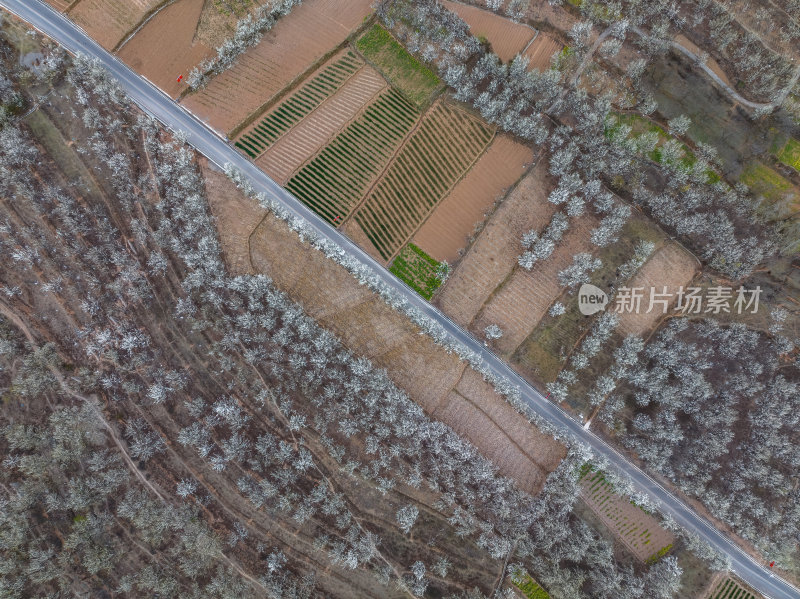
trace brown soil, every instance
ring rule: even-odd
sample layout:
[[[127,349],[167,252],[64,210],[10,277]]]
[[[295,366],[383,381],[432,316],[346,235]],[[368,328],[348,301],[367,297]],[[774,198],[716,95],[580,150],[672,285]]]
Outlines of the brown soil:
[[[620,314],[619,332],[625,335],[631,334],[638,335],[648,334],[664,316],[663,306],[658,303],[654,304],[652,311],[648,313],[651,286],[658,293],[663,293],[663,287],[667,286],[667,292],[672,294],[665,314],[675,314],[673,307],[677,299],[674,295],[680,286],[686,287],[694,277],[699,265],[693,256],[676,243],[670,242],[659,248],[626,285],[630,288],[644,288],[643,295],[639,312],[625,312]]]
[[[44,0],[60,12],[64,12],[69,6],[71,2],[67,0]]]
[[[131,32],[148,12],[163,3],[165,0],[83,0],[68,12],[71,19],[86,30],[90,36],[108,50],[112,49]]]
[[[596,253],[590,241],[590,231],[598,225],[600,221],[592,214],[588,213],[575,219],[570,219],[570,227],[549,258],[535,263],[530,271],[517,266],[510,277],[493,295],[483,308],[471,327],[475,334],[482,337],[484,328],[495,323],[503,332],[503,336],[491,343],[500,352],[509,356],[531,334],[549,307],[561,294],[563,290],[558,281],[558,273],[572,263],[574,255],[583,252]]]
[[[547,224],[556,208],[545,199],[553,186],[546,163],[539,163],[519,184],[503,202],[454,271],[436,298],[437,305],[458,324],[467,327],[492,293],[503,281],[513,269],[522,250],[520,243],[522,235],[530,229],[539,230]]]
[[[227,133],[305,71],[312,64],[345,40],[352,30],[361,24],[370,11],[371,0],[352,0],[344,3],[333,0],[309,0],[293,9],[291,13],[281,18],[272,30],[265,34],[261,42],[238,58],[233,66],[216,77],[203,89],[186,97],[183,101],[185,106],[220,132]]]
[[[674,41],[696,55],[699,55],[704,51],[682,34],[676,36]],[[726,73],[722,69],[718,62],[713,58],[709,57],[706,61],[706,65],[727,84],[731,87],[731,83]]]
[[[516,481],[520,488],[531,494],[537,494],[542,487],[548,473],[554,469],[565,455],[564,447],[528,423],[473,370],[468,368],[457,385],[432,412],[431,416],[448,424],[460,435],[470,439],[483,454],[499,467],[500,473]],[[474,433],[481,430],[480,436]]]
[[[203,157],[199,162],[203,176],[210,208],[219,234],[225,262],[231,274],[235,276],[253,273],[250,260],[247,240],[250,234],[259,224],[267,213],[266,209],[260,207],[257,202],[245,196],[226,175]]]
[[[565,5],[555,5],[548,2],[530,2],[526,18],[536,23],[536,26],[549,32],[555,31],[562,32],[566,32],[570,30],[574,24],[580,21],[580,17],[571,13]]]
[[[540,33],[526,50],[525,55],[529,60],[529,69],[547,70],[551,64],[551,57],[556,53],[562,50],[563,44],[547,34]]]
[[[483,220],[494,203],[518,180],[524,169],[535,157],[532,149],[515,141],[508,135],[497,135],[488,149],[469,172],[455,187],[430,216],[413,238],[413,243],[439,261],[455,262],[460,256],[460,252],[473,232],[477,223]]]
[[[654,517],[649,515],[625,497],[616,494],[607,487],[600,488],[595,492],[591,491],[592,481],[591,473],[582,481],[580,494],[585,503],[628,549],[635,557],[644,562],[661,549],[673,544],[675,540],[674,535],[662,527],[658,520]]]
[[[233,0],[233,2],[216,0],[204,0],[204,7],[197,26],[196,39],[209,47],[216,48],[223,44],[226,40],[234,35],[237,22],[245,17],[248,13],[252,14],[259,6],[267,4],[267,0]],[[236,10],[231,10],[232,6]]]
[[[515,23],[509,19],[483,9],[474,6],[470,6],[448,0],[442,0],[444,7],[457,14],[468,24],[473,35],[486,38],[490,44],[493,52],[504,62],[512,60],[517,54],[521,53],[536,33],[534,29],[526,25]]]
[[[387,84],[378,72],[368,66],[364,66],[356,73],[332,96],[327,99],[265,152],[255,163],[280,184],[285,184],[298,169],[308,160],[315,156],[329,141],[361,112]]]
[[[118,54],[120,58],[135,70],[146,77],[172,97],[177,97],[186,87],[186,78],[193,67],[214,54],[214,50],[202,43],[195,40],[196,27],[205,0],[179,0],[170,6],[162,10],[129,40],[123,45]],[[177,78],[182,75],[184,79],[178,83]]]
[[[473,371],[426,336],[402,314],[392,309],[345,270],[305,243],[285,223],[268,214],[250,236],[250,255],[254,271],[271,277],[277,286],[303,305],[308,314],[340,337],[345,345],[355,353],[369,358],[379,367],[386,369],[390,377],[430,414],[455,428],[497,463],[502,473],[514,477],[521,489],[537,492],[546,476],[564,457],[564,447],[529,423]],[[260,209],[250,209],[250,216],[242,216],[244,199],[236,192],[236,201],[212,201],[213,210],[219,226],[225,258],[240,257],[247,247],[247,225],[258,218]],[[232,271],[242,267],[238,264],[229,264]]]
[[[344,234],[363,249],[382,265],[387,265],[388,263],[381,255],[379,251],[369,239],[359,224],[354,220],[350,218],[341,229]]]

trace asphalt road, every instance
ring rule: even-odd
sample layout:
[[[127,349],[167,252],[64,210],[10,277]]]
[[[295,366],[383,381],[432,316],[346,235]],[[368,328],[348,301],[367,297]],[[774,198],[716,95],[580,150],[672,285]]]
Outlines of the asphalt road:
[[[293,214],[306,220],[318,234],[337,244],[351,255],[372,266],[386,284],[403,293],[410,303],[435,320],[456,340],[478,353],[493,372],[509,379],[520,388],[522,398],[539,415],[566,432],[588,444],[596,454],[606,457],[610,463],[629,476],[636,487],[645,492],[659,505],[661,510],[687,529],[695,532],[730,558],[733,571],[747,583],[770,599],[800,599],[800,590],[770,572],[768,568],[754,560],[731,542],[711,524],[619,453],[542,395],[514,372],[506,363],[491,352],[484,345],[407,287],[345,236],[329,225],[240,154],[220,136],[145,79],[134,72],[92,40],[81,29],[39,0],[0,0],[0,4],[73,52],[79,52],[98,58],[120,83],[135,103],[173,131],[182,131],[191,145],[217,165],[233,164],[249,178],[254,188],[278,200]]]

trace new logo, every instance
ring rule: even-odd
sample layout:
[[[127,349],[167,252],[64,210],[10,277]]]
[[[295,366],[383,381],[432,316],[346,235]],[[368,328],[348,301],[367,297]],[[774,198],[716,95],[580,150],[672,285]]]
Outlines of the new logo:
[[[609,302],[608,295],[601,289],[591,284],[585,283],[579,288],[579,309],[581,313],[588,316],[603,310]]]

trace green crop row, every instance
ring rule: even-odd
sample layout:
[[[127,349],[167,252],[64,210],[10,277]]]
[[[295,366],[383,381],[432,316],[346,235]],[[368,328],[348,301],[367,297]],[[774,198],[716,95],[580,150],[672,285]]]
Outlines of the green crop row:
[[[734,580],[730,578],[727,578],[720,582],[710,596],[710,599],[757,599],[757,596],[743,588]]]
[[[480,121],[444,104],[440,104],[427,114],[420,126],[408,140],[373,192],[356,214],[356,220],[384,259],[388,259],[402,244],[444,197],[491,140],[493,131]]]
[[[352,52],[348,52],[343,57],[328,66],[282,103],[239,139],[235,145],[254,159],[267,149],[281,136],[293,126],[312,111],[323,101],[334,93],[361,65],[359,58]]]
[[[365,111],[289,181],[286,187],[311,208],[331,222],[343,220],[363,194],[370,183],[390,159],[399,143],[403,139],[419,116],[417,110],[397,91],[391,89],[381,94]]]

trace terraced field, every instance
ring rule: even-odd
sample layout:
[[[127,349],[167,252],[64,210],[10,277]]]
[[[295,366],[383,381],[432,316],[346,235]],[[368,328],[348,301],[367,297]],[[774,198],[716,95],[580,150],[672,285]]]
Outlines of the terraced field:
[[[108,50],[113,49],[128,33],[132,31],[146,14],[160,5],[162,0],[83,0],[68,11],[68,16],[83,28],[95,40]]]
[[[290,180],[285,187],[321,216],[332,223],[340,223],[347,217],[367,190],[372,181],[379,175],[391,159],[397,148],[419,117],[419,111],[395,89],[391,88],[384,92],[354,121]]]
[[[364,66],[343,85],[334,95],[329,97],[310,114],[283,136],[255,162],[277,181],[283,184],[310,158],[314,156],[367,106],[375,96],[385,89],[387,85],[382,76],[369,66]]]
[[[581,481],[581,496],[587,504],[631,552],[642,561],[650,561],[664,554],[671,548],[674,538],[672,534],[663,528],[657,520],[625,498],[617,494],[601,472],[585,467]]]
[[[353,217],[383,258],[387,260],[396,253],[458,180],[463,176],[492,140],[495,131],[478,118],[444,102],[438,102],[425,116],[419,128],[413,133],[381,179]]]
[[[235,145],[253,158],[258,157],[282,136],[326,99],[333,94],[364,64],[360,57],[351,51],[347,51],[339,58],[331,62],[288,98],[258,121],[237,140]]]
[[[756,595],[742,587],[737,581],[732,578],[724,578],[717,584],[709,595],[707,599],[761,599],[761,595]]]

